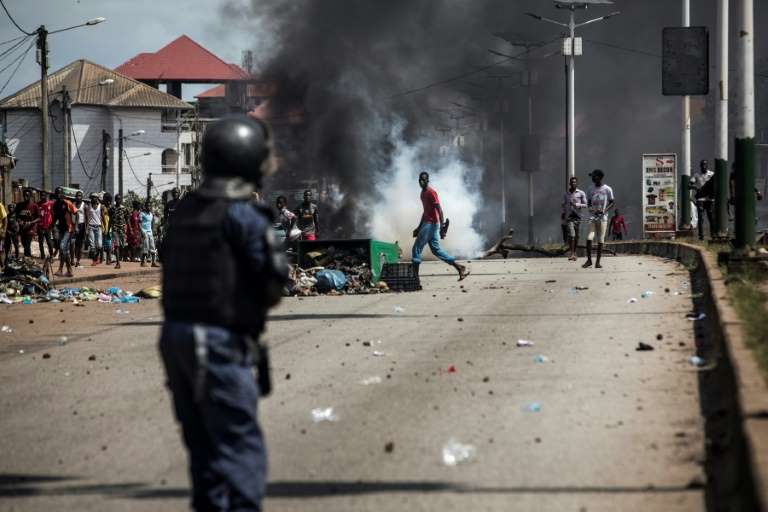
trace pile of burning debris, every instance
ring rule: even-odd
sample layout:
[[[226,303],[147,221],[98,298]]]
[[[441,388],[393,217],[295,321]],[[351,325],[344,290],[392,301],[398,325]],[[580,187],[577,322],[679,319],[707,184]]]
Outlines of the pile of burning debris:
[[[304,268],[298,265],[291,265],[290,282],[287,288],[288,295],[309,296],[324,294],[336,295],[347,294],[367,294],[380,293],[389,291],[388,286],[382,281],[373,284],[373,275],[364,250],[356,248],[342,249],[331,246],[326,249],[312,251],[305,254],[303,260]]]

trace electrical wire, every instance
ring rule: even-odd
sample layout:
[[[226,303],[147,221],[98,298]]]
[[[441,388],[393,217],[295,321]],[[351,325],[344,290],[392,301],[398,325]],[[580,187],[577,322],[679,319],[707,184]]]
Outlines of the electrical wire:
[[[142,180],[138,177],[133,168],[131,163],[131,159],[128,156],[127,151],[123,148],[123,153],[128,164],[128,166],[131,172],[136,180],[141,186],[146,187],[146,181],[142,182]]]
[[[525,50],[492,63],[488,65],[482,66],[474,70],[466,72],[456,76],[444,79],[422,86],[391,95],[389,98],[390,100],[402,97],[427,90],[431,88],[445,85],[488,70],[511,61],[516,60],[522,57],[528,52],[533,52],[539,50],[548,46],[562,38],[558,37],[545,42],[539,47],[534,50]]]
[[[626,47],[619,45],[611,43],[589,39],[584,39],[584,41],[601,46],[640,55],[661,59],[664,57],[660,54],[638,49]],[[768,74],[758,73],[760,72],[755,72],[755,76],[765,79],[768,79]]]
[[[27,35],[28,36],[32,35],[33,33],[28,32],[21,28],[11,15],[4,3],[3,0],[0,0],[0,4],[8,17],[18,30]]]
[[[34,44],[34,42],[30,44],[30,45],[24,53],[17,57],[16,61],[18,62],[16,68],[12,72],[8,79],[0,89],[0,99],[3,92],[14,77]]]
[[[77,139],[74,129],[70,122],[70,129],[75,146],[77,156],[82,168],[85,175],[92,180],[94,178],[90,175],[89,175],[86,167],[81,156]],[[103,150],[103,146],[100,151],[99,155],[100,157]],[[97,161],[99,159],[97,156]],[[94,174],[95,177],[95,171]]]
[[[0,46],[3,46],[10,43],[30,36],[22,36],[24,35],[4,41],[0,42]]]
[[[23,46],[25,42],[32,38],[29,36],[23,37],[19,41],[10,47],[0,52],[0,60],[2,60],[10,54],[19,48]]]

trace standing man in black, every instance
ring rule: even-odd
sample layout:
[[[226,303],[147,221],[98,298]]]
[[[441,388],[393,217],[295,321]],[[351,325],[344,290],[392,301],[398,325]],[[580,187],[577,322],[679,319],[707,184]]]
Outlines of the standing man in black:
[[[274,249],[271,210],[252,201],[252,192],[260,188],[262,176],[272,171],[271,140],[267,127],[263,122],[243,116],[228,118],[208,125],[203,138],[201,156],[203,184],[182,199],[170,220],[163,257],[163,306],[165,317],[159,345],[176,414],[188,452],[193,491],[192,506],[196,511],[259,511],[265,491],[267,465],[265,444],[257,419],[257,398],[270,392],[265,349],[257,342],[265,323],[267,311],[280,300],[289,273],[285,256]],[[258,384],[254,379],[252,365],[258,363]]]
[[[307,240],[309,241],[316,240],[319,235],[319,224],[318,209],[316,204],[312,203],[312,190],[306,189],[303,195],[303,201],[296,210],[297,222],[298,227],[301,231],[301,240]]]
[[[166,226],[170,218],[177,208],[180,201],[180,192],[178,188],[172,188],[171,193],[172,199],[166,203],[164,208],[163,215],[163,225]]]
[[[713,219],[714,189],[715,181],[713,178],[715,173],[709,169],[707,160],[701,160],[699,172],[694,175],[690,180],[690,188],[695,191],[695,202],[698,220],[698,236],[700,240],[704,240],[704,223],[705,213],[710,231],[710,237],[712,234]]]

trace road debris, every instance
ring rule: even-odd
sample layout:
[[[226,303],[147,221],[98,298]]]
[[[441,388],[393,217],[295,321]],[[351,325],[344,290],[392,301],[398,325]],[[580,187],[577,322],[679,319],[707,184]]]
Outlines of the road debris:
[[[635,350],[638,351],[653,351],[654,349],[655,348],[651,345],[643,342],[638,342],[638,344]]]
[[[645,299],[649,298],[656,293],[652,291],[645,291],[641,293],[641,298]]]
[[[627,303],[635,303],[639,300],[638,299],[633,297],[633,298],[628,299]]]
[[[382,378],[379,376],[373,376],[362,379],[360,382],[363,385],[369,385],[378,384],[382,382]]]
[[[534,342],[532,341],[522,339],[518,339],[516,345],[518,347],[527,347],[534,346]]]
[[[393,453],[395,445],[394,446],[394,442],[390,441],[386,443],[384,449],[385,453]]]
[[[443,463],[448,466],[455,466],[460,463],[466,462],[475,457],[476,453],[476,446],[469,444],[463,444],[459,442],[454,438],[450,438],[444,446],[442,450],[442,455]]]
[[[705,363],[704,359],[698,356],[691,356],[689,360],[692,365],[696,367],[702,367]]]
[[[540,412],[541,410],[541,404],[537,402],[533,402],[528,404],[524,407],[524,411],[529,412]]]
[[[404,313],[406,309],[400,306],[395,306],[394,308],[394,312],[397,313]]]
[[[314,423],[318,423],[327,421],[330,422],[334,422],[338,421],[338,417],[335,413],[333,407],[327,407],[325,408],[316,408],[311,410],[312,419]]]
[[[0,332],[5,333],[13,333],[13,329],[9,326],[8,325],[4,325],[0,328]]]
[[[543,355],[538,355],[534,357],[534,362],[539,363],[545,363],[549,361],[549,358]]]
[[[702,320],[707,317],[705,313],[701,313],[691,312],[686,315],[686,318],[691,321],[698,321]]]
[[[386,355],[386,354],[380,351],[376,350],[372,352],[372,355],[376,357],[382,357]]]

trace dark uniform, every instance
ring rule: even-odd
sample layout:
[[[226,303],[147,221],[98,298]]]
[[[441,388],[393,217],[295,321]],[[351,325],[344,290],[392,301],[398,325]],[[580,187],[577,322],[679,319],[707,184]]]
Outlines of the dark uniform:
[[[273,250],[271,220],[268,208],[254,204],[250,199],[254,186],[259,186],[260,164],[269,157],[269,139],[266,127],[251,119],[238,118],[220,121],[209,126],[203,141],[203,169],[206,177],[201,187],[183,198],[172,216],[165,244],[163,282],[163,303],[165,318],[160,341],[160,349],[174,403],[175,414],[182,427],[184,442],[188,450],[193,491],[192,506],[197,511],[258,510],[265,491],[267,460],[263,436],[257,421],[257,400],[266,383],[264,352],[256,342],[264,326],[267,310],[278,302],[287,277],[287,268],[283,255]],[[248,155],[250,145],[266,147],[266,152]],[[253,366],[259,362],[259,382],[255,381]]]

